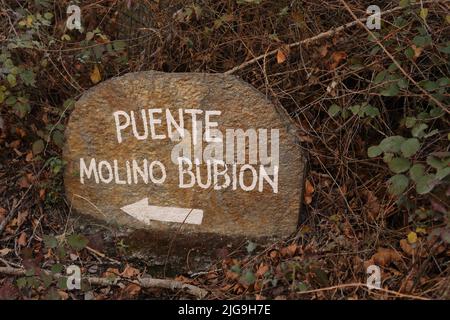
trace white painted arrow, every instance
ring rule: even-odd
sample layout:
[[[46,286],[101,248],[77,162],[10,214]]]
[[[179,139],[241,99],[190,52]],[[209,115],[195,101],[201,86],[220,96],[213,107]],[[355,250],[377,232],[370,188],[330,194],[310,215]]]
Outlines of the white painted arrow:
[[[203,216],[203,210],[197,209],[184,208],[172,207],[165,207],[149,205],[148,198],[144,198],[144,199],[129,205],[122,207],[121,210],[133,217],[146,224],[150,224],[150,220],[154,220],[168,222],[172,222],[192,224],[201,224]]]

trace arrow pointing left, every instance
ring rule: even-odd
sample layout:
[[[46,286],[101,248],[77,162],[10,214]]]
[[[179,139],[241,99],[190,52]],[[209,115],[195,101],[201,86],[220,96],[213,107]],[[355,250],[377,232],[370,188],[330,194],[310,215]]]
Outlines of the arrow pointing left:
[[[142,222],[146,224],[150,224],[151,220],[158,221],[182,223],[193,224],[201,224],[203,216],[203,210],[197,209],[173,207],[166,207],[149,205],[148,198],[145,198],[137,202],[125,206],[121,208],[124,212]]]

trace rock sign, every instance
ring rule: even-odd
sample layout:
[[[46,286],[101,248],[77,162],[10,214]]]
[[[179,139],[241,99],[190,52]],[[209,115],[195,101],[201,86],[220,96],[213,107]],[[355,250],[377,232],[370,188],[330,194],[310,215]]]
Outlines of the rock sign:
[[[66,130],[66,144],[63,157],[67,164],[64,175],[66,195],[76,211],[115,224],[163,232],[182,229],[184,235],[192,233],[209,233],[223,236],[274,237],[288,236],[296,230],[301,203],[303,172],[303,158],[293,125],[285,114],[279,111],[257,90],[235,77],[217,74],[138,72],[105,81],[86,92],[76,103]]]

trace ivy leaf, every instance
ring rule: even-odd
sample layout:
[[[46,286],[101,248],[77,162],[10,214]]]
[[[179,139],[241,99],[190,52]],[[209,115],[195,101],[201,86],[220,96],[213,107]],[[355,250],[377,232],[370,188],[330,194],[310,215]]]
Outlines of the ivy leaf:
[[[401,173],[407,171],[410,167],[410,162],[408,159],[400,157],[395,157],[397,158],[393,158],[388,164],[389,167],[391,171],[392,171],[395,173]]]
[[[401,151],[404,157],[409,158],[415,154],[420,148],[421,145],[420,144],[419,140],[416,138],[410,138],[403,142],[401,146]]]
[[[378,146],[372,146],[368,148],[368,156],[371,158],[373,158],[378,156],[382,154],[383,150]]]
[[[87,245],[89,241],[88,240],[86,237],[80,234],[73,234],[67,237],[67,239],[68,244],[74,249],[74,250],[79,251],[85,248]]]
[[[409,180],[408,177],[402,174],[397,174],[399,175],[395,175],[389,179],[389,186],[388,190],[391,194],[396,195],[401,195],[405,191],[409,184]]]

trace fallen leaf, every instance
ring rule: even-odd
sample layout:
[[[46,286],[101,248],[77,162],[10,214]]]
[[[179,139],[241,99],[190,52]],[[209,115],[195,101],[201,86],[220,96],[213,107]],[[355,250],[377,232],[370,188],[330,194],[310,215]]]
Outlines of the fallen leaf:
[[[282,49],[278,49],[277,51],[276,60],[277,58],[277,63],[280,64],[286,61],[286,54]]]
[[[140,273],[141,272],[137,269],[132,267],[127,264],[124,270],[121,275],[122,276],[126,278],[131,278],[139,275]]]
[[[383,266],[383,267],[387,266],[392,262],[396,262],[401,260],[401,256],[399,252],[393,249],[387,248],[379,248],[377,252],[373,255],[371,259],[375,265]]]
[[[265,273],[267,273],[269,270],[269,266],[265,264],[261,263],[261,264],[258,268],[256,272],[256,276],[259,277],[263,277]]]
[[[19,227],[25,222],[28,215],[28,211],[26,210],[19,212],[17,216],[17,226]]]
[[[19,292],[17,288],[13,284],[13,283],[9,281],[5,283],[0,287],[0,300],[14,300],[19,296]]]
[[[4,249],[0,249],[0,256],[5,256],[12,251],[11,249],[7,248],[2,248]]]
[[[423,50],[423,48],[419,47],[418,47],[413,44],[414,45],[411,45],[412,50],[413,48],[414,54],[413,60],[416,60],[421,54]]]
[[[141,289],[142,288],[138,285],[134,283],[131,283],[122,290],[122,298],[124,298],[129,299],[134,298],[140,293]]]
[[[408,255],[410,256],[414,256],[416,252],[416,250],[410,245],[406,239],[401,239],[400,242],[400,246],[403,251]]]
[[[6,209],[5,209],[1,207],[0,208],[0,222],[3,220],[7,213]]]
[[[372,191],[368,190],[367,190],[362,194],[364,194],[367,200],[366,201],[365,208],[367,211],[368,218],[372,221],[374,221],[378,218],[380,211],[381,207],[380,203],[378,199],[373,193]]]
[[[418,238],[416,232],[410,232],[407,237],[409,243],[412,244],[416,243]]]
[[[17,240],[17,244],[23,247],[24,246],[26,246],[27,242],[27,236],[25,232],[22,232]]]
[[[326,56],[328,52],[329,45],[327,44],[320,46],[319,49],[319,54],[321,58],[322,56],[322,58]]]
[[[332,61],[330,65],[330,69],[332,70],[336,69],[339,64],[344,60],[347,58],[347,53],[343,51],[335,51],[337,52],[333,52],[331,56]]]
[[[105,277],[110,277],[115,278],[120,275],[120,273],[118,269],[116,268],[108,268],[104,274],[102,275]]]
[[[97,65],[96,64],[91,72],[90,77],[90,78],[93,84],[96,84],[101,81],[101,76],[100,71]]]
[[[305,201],[306,204],[310,204],[312,201],[312,194],[313,194],[315,190],[314,187],[311,182],[307,179],[305,185],[305,191],[304,195]]]

